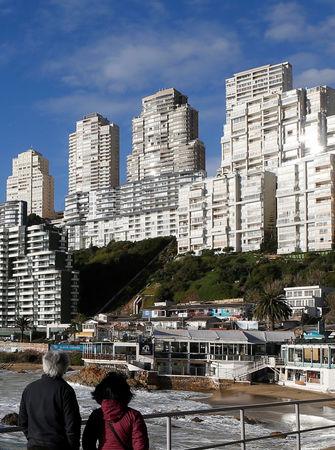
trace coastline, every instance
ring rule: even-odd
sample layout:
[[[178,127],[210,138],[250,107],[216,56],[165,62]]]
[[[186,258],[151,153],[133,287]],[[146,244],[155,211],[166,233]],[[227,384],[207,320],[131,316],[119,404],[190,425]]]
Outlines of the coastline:
[[[211,396],[202,400],[214,407],[223,406],[230,406],[238,404],[246,404],[267,403],[279,401],[300,400],[310,400],[324,398],[335,399],[335,394],[308,391],[274,384],[254,384],[236,383],[228,386],[224,389],[220,391],[213,391]],[[330,403],[329,406],[335,407],[335,401],[334,404]]]
[[[274,384],[262,384],[232,383],[227,385],[224,389],[211,391],[206,390],[202,391],[197,390],[197,392],[202,392],[205,396],[200,400],[214,406],[218,406],[242,404],[265,403],[278,401],[299,400],[310,400],[324,398],[335,399],[335,394],[316,392]],[[3,369],[19,373],[29,371],[42,372],[42,364],[30,363],[9,363]],[[71,366],[69,371],[76,371],[82,369],[84,366]],[[335,401],[333,406],[335,408]]]

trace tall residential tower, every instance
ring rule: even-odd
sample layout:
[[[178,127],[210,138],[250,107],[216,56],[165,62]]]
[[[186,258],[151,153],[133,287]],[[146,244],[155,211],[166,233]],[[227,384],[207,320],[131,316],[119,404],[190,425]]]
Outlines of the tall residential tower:
[[[8,177],[7,182],[6,201],[13,201],[21,200],[27,202],[27,214],[34,213],[44,218],[54,218],[54,182],[53,178],[49,173],[49,161],[38,152],[31,148],[31,149],[19,154],[18,157],[13,159],[12,168],[12,175]]]
[[[127,181],[135,181],[150,177],[155,177],[169,173],[205,170],[205,146],[198,138],[198,112],[188,104],[188,98],[173,88],[160,91],[153,95],[143,98],[142,103],[142,112],[140,116],[134,118],[132,130],[133,134],[132,142],[133,146],[132,154],[127,156]]]
[[[88,192],[97,189],[119,185],[119,127],[109,121],[101,115],[97,113],[85,115],[84,118],[76,123],[76,132],[69,135],[69,194],[80,192]]]

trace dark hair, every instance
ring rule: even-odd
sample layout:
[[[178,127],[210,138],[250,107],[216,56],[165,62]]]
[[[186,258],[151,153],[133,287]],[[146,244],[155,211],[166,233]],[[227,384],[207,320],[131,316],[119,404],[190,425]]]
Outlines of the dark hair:
[[[126,405],[131,401],[133,395],[127,382],[126,377],[119,373],[115,372],[111,372],[97,385],[92,393],[92,398],[96,400],[100,405],[104,399],[111,399],[116,400]]]

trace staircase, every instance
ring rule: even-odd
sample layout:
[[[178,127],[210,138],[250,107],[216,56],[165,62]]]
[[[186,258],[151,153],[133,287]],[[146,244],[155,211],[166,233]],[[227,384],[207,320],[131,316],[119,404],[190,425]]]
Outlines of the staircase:
[[[280,371],[278,367],[279,366],[283,365],[283,360],[279,358],[273,357],[264,357],[263,359],[259,361],[255,361],[253,366],[246,369],[245,367],[240,368],[233,371],[233,378],[239,380],[240,380],[246,377],[250,374],[264,369],[266,368],[270,368],[272,370],[278,375],[280,374]]]

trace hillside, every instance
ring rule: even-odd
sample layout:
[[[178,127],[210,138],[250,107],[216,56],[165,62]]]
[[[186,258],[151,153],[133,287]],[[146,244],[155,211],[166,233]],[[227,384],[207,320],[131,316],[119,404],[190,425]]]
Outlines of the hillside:
[[[88,315],[94,314],[157,255],[162,252],[157,260],[143,271],[139,277],[127,287],[123,293],[109,306],[108,311],[117,311],[139,292],[146,296],[145,306],[153,303],[154,299],[172,299],[176,302],[187,300],[200,300],[207,301],[228,298],[244,297],[251,300],[267,284],[279,279],[286,286],[312,285],[320,283],[330,287],[335,287],[335,251],[319,254],[311,253],[286,256],[268,256],[258,252],[217,254],[213,251],[207,250],[200,256],[191,255],[177,256],[175,241],[170,238],[158,238],[137,242],[112,242],[106,247],[100,249],[92,248],[75,252],[75,267],[81,271],[80,300],[80,311]],[[162,251],[169,244],[168,248]]]
[[[286,286],[312,285],[321,283],[330,287],[335,287],[335,252],[329,252],[323,255],[311,253],[303,255],[279,256],[267,256],[257,252],[243,253],[232,253],[215,255],[213,251],[204,251],[201,256],[188,255],[167,263],[153,275],[152,281],[161,284],[155,295],[161,299],[172,297],[176,302],[181,301],[190,296],[206,301],[226,298],[243,297],[250,298],[267,284],[280,280]]]
[[[175,239],[170,237],[164,237],[134,242],[123,241],[119,242],[111,241],[106,247],[100,248],[93,247],[74,252],[74,268],[80,271],[80,297],[79,310],[87,316],[97,313],[118,291],[126,286],[125,291],[118,296],[110,307],[111,310],[116,310],[125,303],[135,294],[145,286],[151,273],[159,269],[176,251]],[[128,284],[139,273],[141,274],[132,282]]]

